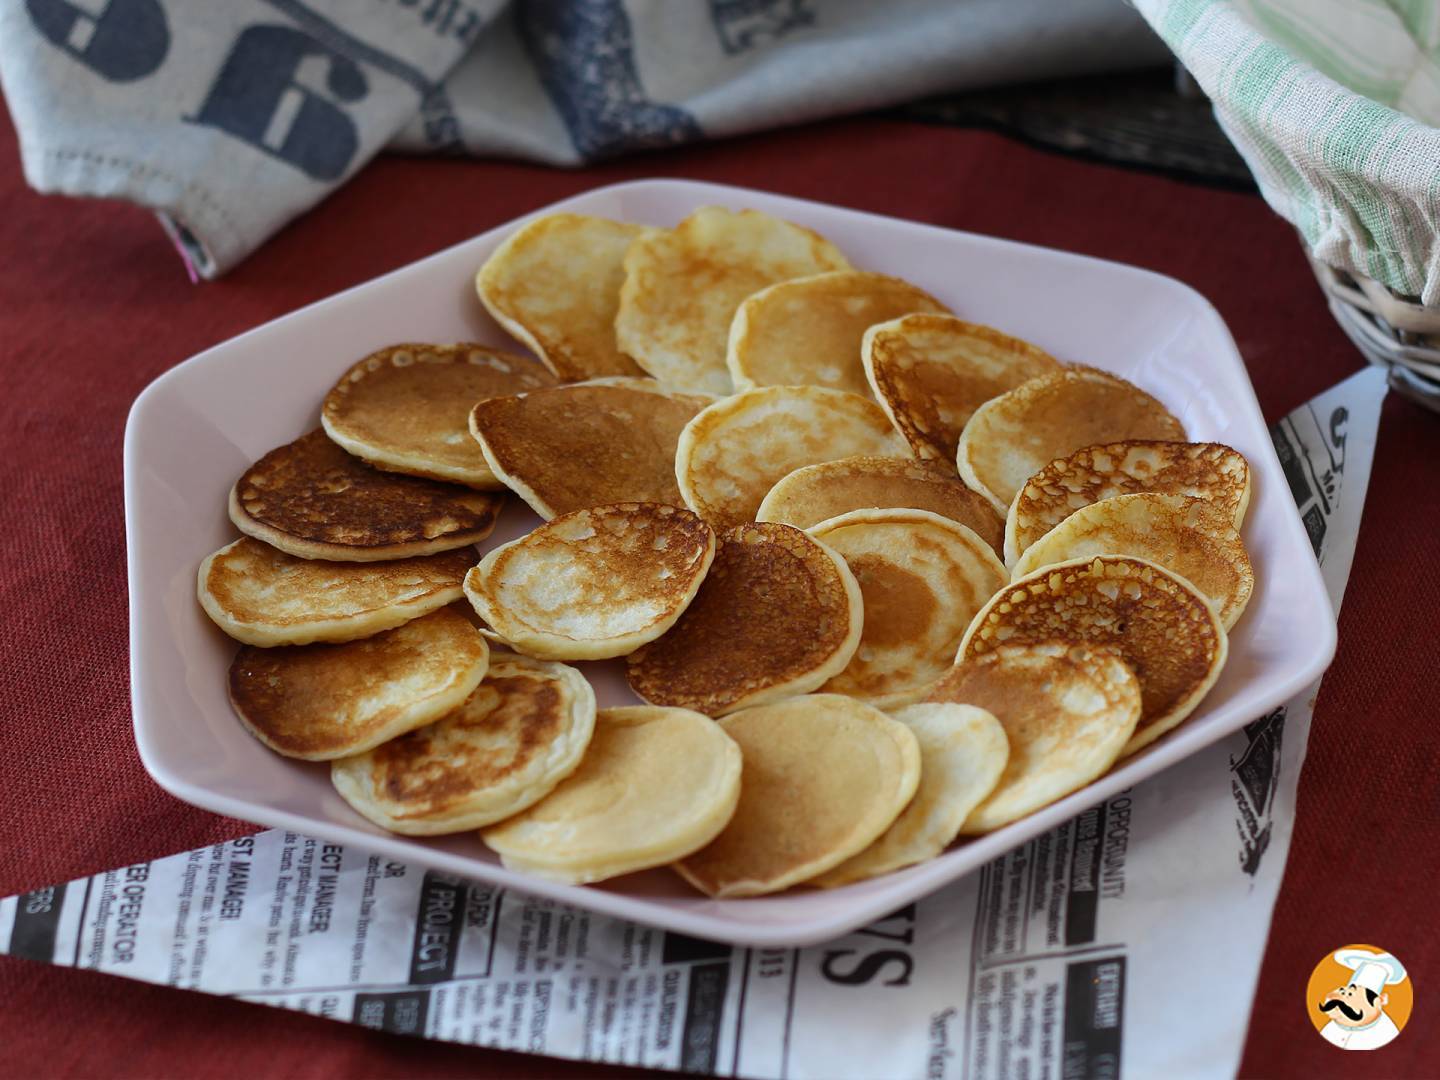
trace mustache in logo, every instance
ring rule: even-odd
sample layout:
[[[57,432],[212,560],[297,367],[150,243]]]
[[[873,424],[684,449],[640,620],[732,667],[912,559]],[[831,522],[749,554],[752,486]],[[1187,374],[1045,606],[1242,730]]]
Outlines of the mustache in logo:
[[[1359,1021],[1362,1017],[1362,1013],[1357,1010],[1352,1008],[1339,999],[1336,999],[1325,1002],[1319,1006],[1322,1012],[1329,1012],[1332,1010],[1338,1010],[1351,1021]]]

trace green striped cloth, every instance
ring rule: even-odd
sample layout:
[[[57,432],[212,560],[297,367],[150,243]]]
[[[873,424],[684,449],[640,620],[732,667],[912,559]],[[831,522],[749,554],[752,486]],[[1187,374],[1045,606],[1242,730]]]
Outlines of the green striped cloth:
[[[1131,0],[1213,101],[1218,119],[1251,168],[1268,203],[1299,230],[1315,257],[1336,267],[1374,279],[1429,306],[1440,306],[1440,105],[1440,5],[1434,0]]]

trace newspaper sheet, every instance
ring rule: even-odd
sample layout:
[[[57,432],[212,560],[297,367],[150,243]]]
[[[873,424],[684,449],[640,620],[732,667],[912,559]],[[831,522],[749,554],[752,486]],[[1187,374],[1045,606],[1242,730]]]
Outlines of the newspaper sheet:
[[[997,1077],[1230,1076],[1236,1069],[1292,828],[1315,686],[1243,731],[992,862],[978,872],[849,936],[806,949],[751,949],[697,940],[497,889],[309,837],[274,830],[0,900],[0,952],[298,1010],[391,1032],[555,1056],[742,1077]],[[1352,560],[1384,389],[1384,373],[1372,367],[1294,411],[1271,431],[1337,609]],[[1194,987],[1223,980],[1233,992],[1208,998],[1204,1025],[1189,1023]]]

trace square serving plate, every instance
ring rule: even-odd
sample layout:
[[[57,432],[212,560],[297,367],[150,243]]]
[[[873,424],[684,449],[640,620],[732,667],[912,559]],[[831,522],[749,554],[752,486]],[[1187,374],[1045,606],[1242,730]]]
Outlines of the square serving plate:
[[[702,204],[755,208],[816,229],[837,244],[856,266],[904,277],[937,296],[961,316],[1029,339],[1059,357],[1111,370],[1158,396],[1182,420],[1191,439],[1228,443],[1249,458],[1255,490],[1243,533],[1258,579],[1248,610],[1231,637],[1228,664],[1206,700],[1184,725],[1090,786],[1015,824],[968,842],[921,866],[836,890],[795,890],[772,897],[716,901],[697,894],[666,869],[583,888],[552,883],[505,869],[474,834],[417,840],[383,832],[351,810],[330,785],[327,766],[287,760],[264,749],[234,718],[224,688],[235,645],[208,621],[195,599],[196,570],[203,557],[235,537],[224,503],[234,479],[260,455],[318,425],[318,403],[341,372],[357,358],[395,341],[474,341],[519,348],[487,315],[473,291],[474,272],[519,220],[217,345],[161,376],[137,398],[127,424],[124,459],[134,725],[141,760],[157,782],[180,799],[219,813],[345,843],[402,860],[705,938],[750,945],[799,946],[838,936],[913,901],[1213,742],[1290,698],[1326,669],[1335,648],[1335,621],[1313,556],[1234,340],[1214,308],[1194,290],[1170,278],[1111,262],[738,188],[671,180],[646,180],[597,189],[535,212],[573,211],[659,226],[672,225]],[[584,665],[602,705],[635,702],[613,665]],[[507,512],[483,551],[530,528],[538,519],[519,506]]]

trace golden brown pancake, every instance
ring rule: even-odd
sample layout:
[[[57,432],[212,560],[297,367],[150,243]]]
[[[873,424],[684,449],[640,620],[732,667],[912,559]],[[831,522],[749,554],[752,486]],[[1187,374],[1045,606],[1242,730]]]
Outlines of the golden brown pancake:
[[[550,659],[593,660],[625,655],[666,632],[689,606],[709,569],[716,547],[715,533],[690,511],[659,504],[622,503],[570,512],[487,554],[465,579],[465,593],[486,625],[519,652]]]
[[[491,472],[467,427],[471,407],[480,400],[555,385],[555,376],[533,359],[475,344],[463,343],[454,345],[401,344],[379,350],[351,367],[324,399],[321,416],[323,429],[338,445],[377,468],[490,490],[505,487]]]
[[[1157,563],[1188,581],[1212,601],[1227,632],[1244,611],[1253,590],[1254,574],[1246,550],[1230,519],[1205,500],[1173,495],[1139,493],[1108,498],[1079,509],[1028,548],[1015,565],[1013,575],[1017,580],[1044,566],[1102,554],[1131,555]]]
[[[918,701],[952,665],[956,650],[972,618],[995,592],[1008,583],[1008,574],[991,548],[971,530],[947,518],[920,509],[856,510],[813,526],[808,533],[843,556],[857,581],[863,597],[864,621],[860,644],[846,668],[822,686],[824,692],[846,694],[885,710]]]
[[[756,520],[783,522],[803,529],[853,510],[878,508],[914,508],[942,515],[970,528],[1000,554],[1003,523],[987,499],[962,484],[951,467],[936,461],[859,455],[802,467],[779,480],[760,504]]]
[[[642,370],[616,346],[614,325],[624,277],[624,255],[632,240],[645,230],[642,226],[563,212],[538,218],[521,227],[496,249],[477,274],[476,288],[483,305],[502,326],[537,354],[552,371],[566,382],[610,375],[642,375]]]
[[[912,730],[869,706],[838,695],[820,693],[747,709],[720,720],[721,727],[740,745],[743,761],[740,800],[728,825],[712,843],[674,866],[695,887],[713,897],[753,896],[781,890],[820,875],[869,846],[891,825],[915,794],[921,773],[920,749]]]
[[[861,341],[870,327],[910,312],[945,312],[945,306],[923,290],[898,278],[863,271],[839,270],[774,284],[746,298],[737,309],[728,334],[727,365],[737,391],[772,385],[817,385],[868,396],[870,389],[861,360]]]
[[[669,632],[627,657],[627,677],[632,689],[648,703],[686,708],[711,716],[813,690],[846,667],[859,642],[863,615],[860,590],[842,557],[797,529],[781,524],[747,524],[725,531],[709,572],[696,597]]]
[[[492,532],[504,496],[374,469],[343,450],[318,429],[265,455],[242,475],[230,493],[230,517],[239,530],[297,557],[341,561],[375,561],[426,555],[476,544]]]
[[[911,314],[868,328],[862,344],[862,365],[870,389],[919,457],[954,462],[959,438],[971,415],[985,402],[1033,378],[1064,370],[1059,361],[1034,345],[984,325],[967,322],[947,314]]]
[[[694,417],[680,434],[675,457],[675,471],[684,504],[717,527],[729,527],[754,519],[765,496],[780,479],[802,466],[854,455],[903,456],[906,449],[875,402],[858,395],[813,386],[765,387],[740,393],[712,404]]]
[[[953,842],[970,813],[995,789],[1010,755],[1005,730],[992,713],[970,705],[943,703],[912,704],[889,714],[910,728],[917,738],[921,756],[921,781],[914,797],[892,825],[874,843],[831,870],[808,882],[813,886],[830,888],[877,876],[936,857]]]
[[[429,556],[384,562],[350,563],[300,559],[247,536],[217,551],[202,562],[198,577],[198,597],[207,614],[231,637],[255,646],[301,645],[316,641],[342,642],[371,636],[451,603],[462,595],[462,581],[476,558],[469,548]]]
[[[434,835],[476,829],[508,817],[539,801],[578,766],[592,737],[596,713],[594,693],[579,672],[567,666],[504,653],[494,656],[487,678],[462,703],[437,721],[367,752],[333,762],[330,776],[337,790],[361,815],[391,831],[409,835]]]
[[[739,747],[715,721],[689,710],[641,706],[600,710],[593,738],[579,767],[543,800],[526,811],[484,831],[484,841],[500,855],[504,866],[571,883],[588,883],[674,862],[705,846],[723,829],[734,813],[740,790],[741,758]]]
[[[729,330],[737,307],[747,296],[776,282],[850,267],[835,246],[812,231],[754,210],[734,212],[718,207],[702,207],[671,230],[648,229],[632,242],[623,261],[626,274],[614,323],[617,347],[673,390],[724,395],[733,389],[725,361]]]
[[[1019,819],[1087,785],[1110,769],[1131,737],[1142,714],[1141,685],[1115,650],[1056,641],[1025,645],[1003,645],[958,665],[935,689],[928,700],[978,706],[997,717],[1010,745],[1007,763],[991,794],[966,817],[961,833],[982,834]]]
[[[1121,378],[1092,368],[1076,368],[1034,379],[982,405],[966,425],[958,444],[957,463],[962,480],[985,496],[1002,515],[1022,485],[1045,466],[1084,447],[1128,439],[1183,440],[1184,429],[1156,398]]]
[[[1088,447],[1047,465],[1027,481],[1009,510],[1006,523],[1005,559],[1012,566],[1024,550],[1076,510],[1109,497],[1146,492],[1205,498],[1239,530],[1249,503],[1251,486],[1249,465],[1240,453],[1222,444],[1133,440]]]
[[[283,755],[310,760],[327,760],[359,753],[440,718],[464,700],[486,675],[489,653],[483,637],[456,608],[444,608],[357,642],[265,648],[242,646],[229,669],[229,698],[243,724],[263,743]]]
[[[1209,601],[1189,583],[1154,563],[1128,556],[1104,555],[1046,567],[998,592],[974,619],[956,658],[965,663],[1005,645],[1026,645],[1057,641],[1113,648],[1139,678],[1143,714],[1123,753],[1132,753],[1179,724],[1190,714],[1217,679],[1228,652],[1226,633]]]
[[[711,401],[699,396],[666,394],[655,386],[630,381],[578,383],[480,403],[471,413],[470,428],[494,472],[546,520],[578,509],[621,502],[642,502],[684,506],[675,478],[676,445],[683,427]]]

